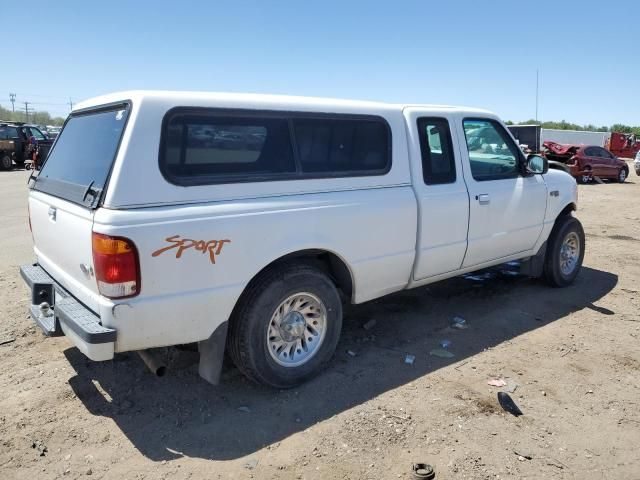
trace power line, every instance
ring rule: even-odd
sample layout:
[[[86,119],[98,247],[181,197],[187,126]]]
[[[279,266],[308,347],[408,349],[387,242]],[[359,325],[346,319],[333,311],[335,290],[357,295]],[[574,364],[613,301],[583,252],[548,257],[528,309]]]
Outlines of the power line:
[[[38,94],[27,93],[22,92],[18,92],[13,94],[16,95],[28,97],[33,97],[46,98],[62,100],[68,100],[68,97],[55,96]]]

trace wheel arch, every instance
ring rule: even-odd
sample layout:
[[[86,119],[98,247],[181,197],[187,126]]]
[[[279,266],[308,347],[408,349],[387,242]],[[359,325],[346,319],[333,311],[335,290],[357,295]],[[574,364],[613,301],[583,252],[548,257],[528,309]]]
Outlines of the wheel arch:
[[[233,320],[247,293],[259,278],[273,268],[277,268],[290,262],[308,262],[316,266],[328,275],[335,283],[343,299],[352,301],[355,289],[355,282],[353,274],[347,262],[337,253],[322,248],[308,248],[285,254],[271,261],[257,272],[253,276],[245,286],[235,302],[228,319],[214,331],[210,337],[198,343],[198,348],[200,352],[200,358],[199,373],[202,378],[216,386],[219,382],[224,353],[228,347],[228,328],[233,328]]]
[[[342,256],[330,250],[319,248],[307,248],[282,255],[272,260],[257,272],[253,276],[244,288],[236,303],[236,307],[241,302],[245,292],[248,291],[256,280],[270,270],[288,263],[299,261],[306,261],[316,266],[326,274],[330,276],[341,293],[342,297],[350,302],[352,302],[355,290],[355,281],[353,273],[348,264]]]
[[[575,202],[570,202],[560,211],[555,220],[557,222],[558,218],[563,217],[561,216],[571,215],[572,213],[573,212],[577,210],[577,206]]]

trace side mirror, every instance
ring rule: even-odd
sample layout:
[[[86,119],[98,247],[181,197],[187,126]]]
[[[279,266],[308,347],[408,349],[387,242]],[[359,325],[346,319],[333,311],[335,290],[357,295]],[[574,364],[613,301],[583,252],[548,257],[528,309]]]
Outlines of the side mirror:
[[[526,164],[526,169],[527,173],[536,174],[543,174],[547,173],[548,169],[548,160],[543,157],[538,155],[532,154],[527,157]]]

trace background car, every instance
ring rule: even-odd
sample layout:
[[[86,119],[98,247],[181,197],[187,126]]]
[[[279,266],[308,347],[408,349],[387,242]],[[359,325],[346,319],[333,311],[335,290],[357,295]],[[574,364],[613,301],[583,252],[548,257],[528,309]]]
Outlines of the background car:
[[[55,139],[61,131],[61,127],[57,126],[47,126],[47,132],[50,139]]]
[[[548,160],[553,161],[561,162],[565,164],[569,167],[569,173],[576,178],[579,183],[587,183],[594,177],[615,180],[621,183],[625,182],[629,172],[627,163],[619,159],[607,150],[599,146],[591,145],[582,145],[560,144],[546,140],[544,143],[544,150],[543,154]]]
[[[640,150],[636,155],[634,162],[634,167],[636,174],[640,176]]]

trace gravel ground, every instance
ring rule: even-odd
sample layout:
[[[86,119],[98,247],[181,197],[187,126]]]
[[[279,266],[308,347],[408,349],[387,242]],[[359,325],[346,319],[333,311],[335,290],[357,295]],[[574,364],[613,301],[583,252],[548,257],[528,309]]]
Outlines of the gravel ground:
[[[640,479],[640,347],[640,252],[640,179],[632,173],[629,183],[581,185],[578,215],[587,231],[586,264],[573,287],[552,290],[539,281],[513,276],[508,267],[493,269],[484,280],[459,278],[348,308],[339,350],[324,375],[295,390],[273,391],[251,384],[230,365],[225,365],[221,386],[206,385],[197,375],[197,354],[187,349],[168,349],[169,371],[163,379],[151,376],[135,354],[120,354],[111,362],[91,363],[63,337],[46,340],[27,315],[29,295],[18,274],[19,265],[33,260],[26,208],[26,171],[0,172],[0,344],[0,373],[0,479],[102,478],[107,479],[278,479],[408,479],[413,462],[432,463],[439,479],[539,478]],[[525,415],[515,417],[501,410],[495,395],[506,388]],[[444,340],[451,340],[452,359],[429,355]],[[465,319],[469,328],[460,330],[450,327],[455,315]],[[491,377],[506,380],[503,388],[486,384]],[[416,357],[412,365],[403,362],[407,353]],[[372,329],[362,326],[375,319]]]

